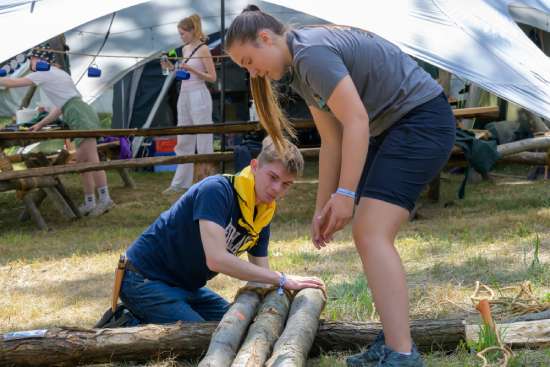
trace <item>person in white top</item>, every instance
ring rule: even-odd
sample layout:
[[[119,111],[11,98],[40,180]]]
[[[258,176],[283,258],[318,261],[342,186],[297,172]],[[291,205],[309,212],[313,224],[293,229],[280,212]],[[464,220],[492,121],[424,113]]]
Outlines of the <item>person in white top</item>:
[[[212,123],[212,99],[205,82],[215,83],[217,77],[213,60],[208,47],[205,43],[206,38],[202,31],[201,18],[196,13],[179,21],[177,28],[184,45],[182,49],[183,61],[177,64],[178,68],[186,70],[190,73],[190,78],[181,82],[181,88],[177,104],[178,126],[198,125]],[[213,134],[199,134],[197,135],[178,135],[174,152],[178,155],[204,154],[213,152]],[[170,186],[162,193],[169,194],[181,192],[186,190],[191,186],[193,178],[194,164],[179,164]],[[161,66],[170,70],[175,70],[174,65],[169,61],[161,61]]]
[[[70,129],[83,130],[99,129],[99,119],[96,113],[89,105],[82,101],[81,97],[70,75],[61,69],[54,62],[54,54],[47,51],[48,45],[37,49],[33,49],[29,54],[32,73],[22,78],[0,78],[0,85],[10,88],[17,87],[23,87],[35,85],[40,87],[54,106],[46,117],[31,127],[30,131],[37,131],[63,115],[63,120]],[[115,204],[110,197],[105,171],[95,171],[81,173],[85,197],[84,204],[78,208],[83,215],[98,216],[113,208]],[[74,140],[77,147],[76,154],[76,162],[81,163],[87,162],[92,163],[100,162],[95,138],[78,138]],[[37,65],[39,61],[50,64],[49,71],[37,71]],[[96,203],[95,189],[98,190],[99,199]]]

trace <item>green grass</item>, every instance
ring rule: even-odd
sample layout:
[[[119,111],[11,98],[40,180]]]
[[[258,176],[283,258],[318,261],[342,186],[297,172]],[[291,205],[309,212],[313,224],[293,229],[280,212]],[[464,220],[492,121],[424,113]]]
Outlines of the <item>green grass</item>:
[[[539,298],[550,300],[550,182],[522,182],[515,178],[499,177],[495,183],[485,182],[468,185],[466,200],[457,200],[455,195],[462,177],[444,175],[441,201],[435,204],[423,201],[419,219],[405,225],[398,237],[396,243],[408,275],[411,317],[415,319],[451,317],[466,317],[464,310],[474,309],[469,299],[477,279],[495,288],[516,284],[530,279]],[[177,198],[159,195],[171,180],[172,173],[132,173],[137,185],[136,190],[123,189],[121,179],[113,172],[109,172],[110,191],[118,207],[101,217],[69,221],[60,216],[49,202],[44,203],[42,211],[52,231],[39,232],[31,222],[20,223],[17,217],[23,206],[15,197],[14,192],[0,193],[0,328],[0,332],[64,325],[91,327],[109,305],[113,271],[119,254],[164,210]],[[316,192],[315,163],[307,162],[306,176],[297,183],[280,203],[271,231],[270,262],[272,268],[291,274],[314,275],[322,277],[327,282],[329,299],[322,316],[326,319],[353,320],[369,320],[377,317],[372,308],[372,299],[362,272],[362,266],[351,240],[351,232],[348,227],[336,236],[333,243],[319,252],[309,241],[310,224]],[[479,361],[464,347],[448,355],[435,352],[425,355],[427,366],[480,366]],[[512,366],[550,366],[550,351],[545,349],[518,351]],[[242,283],[222,275],[210,281],[210,286],[225,297],[231,298]],[[309,361],[309,366],[344,366],[345,354],[327,354]],[[82,199],[79,177],[75,174],[61,177],[71,195],[77,203]],[[525,167],[498,167],[498,172],[516,176],[527,174]],[[177,366],[179,362],[167,360],[148,363],[155,366]]]

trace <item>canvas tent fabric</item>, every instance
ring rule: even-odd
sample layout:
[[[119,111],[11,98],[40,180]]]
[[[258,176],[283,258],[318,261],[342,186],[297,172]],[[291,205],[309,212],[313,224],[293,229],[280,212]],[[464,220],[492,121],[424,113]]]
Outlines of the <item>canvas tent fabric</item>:
[[[43,0],[39,1],[8,1],[0,6],[0,32],[3,36],[0,51],[0,62],[4,61],[47,40],[85,23],[111,13],[147,1],[145,0],[96,0],[92,1],[84,0]]]
[[[547,30],[550,11],[550,0],[425,0],[401,0],[364,2],[359,6],[355,0],[340,0],[337,7],[330,1],[302,0],[274,0],[269,2],[313,15],[332,23],[348,25],[370,30],[397,44],[407,53],[468,80],[501,97],[516,103],[546,118],[550,118],[550,59],[528,39],[517,25],[514,16],[519,17],[517,21],[530,22],[534,26],[544,25]]]
[[[340,0],[336,6],[332,0],[276,0],[252,2],[288,23],[303,24],[327,21],[332,23],[349,25],[371,30],[399,45],[406,52],[452,73],[550,120],[550,61],[525,35],[515,23],[519,21],[548,29],[549,0],[402,0],[358,2],[354,0]],[[206,34],[220,29],[220,1],[189,0],[183,4],[178,0],[132,1],[128,0],[78,1],[44,0],[35,3],[48,9],[54,15],[55,6],[64,3],[63,13],[72,16],[58,17],[40,17],[31,38],[25,31],[24,42],[12,42],[3,44],[0,60],[6,59],[55,35],[64,31],[72,52],[87,53],[91,56],[70,55],[73,78],[86,102],[92,102],[129,71],[158,56],[158,52],[177,46],[180,42],[175,27],[178,20],[195,12],[201,14]],[[251,1],[244,0],[225,0],[226,25]],[[13,12],[0,13],[0,34],[9,34],[13,28]],[[94,79],[85,77],[87,67],[94,62],[103,70],[103,77]],[[131,2],[140,4],[126,8]],[[97,13],[109,14],[98,18]],[[118,55],[130,56],[125,58],[113,57]]]

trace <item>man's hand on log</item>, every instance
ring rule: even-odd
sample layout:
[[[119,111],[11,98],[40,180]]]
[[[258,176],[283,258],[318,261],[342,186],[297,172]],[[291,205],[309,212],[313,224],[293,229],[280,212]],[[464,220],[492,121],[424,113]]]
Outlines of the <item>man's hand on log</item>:
[[[320,279],[315,277],[306,277],[294,275],[286,275],[286,282],[284,288],[288,290],[299,290],[305,288],[316,288],[321,289],[325,292],[325,286],[324,282]]]

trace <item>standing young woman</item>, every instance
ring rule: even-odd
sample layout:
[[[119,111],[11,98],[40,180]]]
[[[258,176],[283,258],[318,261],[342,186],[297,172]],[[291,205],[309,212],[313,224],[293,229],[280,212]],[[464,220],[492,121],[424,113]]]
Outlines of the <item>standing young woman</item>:
[[[177,104],[178,126],[198,125],[212,123],[212,99],[205,82],[215,82],[217,77],[212,57],[206,43],[206,38],[202,31],[201,18],[196,13],[179,21],[177,28],[184,45],[182,49],[183,60],[189,58],[187,62],[178,63],[178,67],[190,72],[190,78],[181,82],[181,88]],[[175,150],[176,155],[189,155],[197,153],[213,153],[213,134],[199,134],[197,135],[178,135]],[[170,186],[162,193],[169,194],[184,191],[192,185],[194,165],[190,163],[178,165],[177,169]],[[174,64],[161,62],[163,68],[174,69]]]
[[[308,105],[322,140],[319,162],[319,183],[315,212],[312,222],[312,241],[318,249],[325,247],[335,233],[352,220],[353,239],[362,262],[384,330],[366,352],[347,358],[348,366],[423,366],[422,358],[411,340],[408,309],[409,303],[405,271],[394,243],[399,228],[406,220],[423,188],[438,172],[447,160],[454,141],[455,125],[454,117],[440,86],[411,59],[396,46],[371,32],[347,27],[316,27],[289,29],[275,18],[250,5],[231,23],[226,36],[226,49],[233,60],[251,74],[251,87],[262,125],[280,146],[285,133],[293,135],[292,129],[280,110],[270,82],[290,73],[293,87],[304,99]]]
[[[33,72],[24,77],[18,78],[0,78],[0,84],[9,88],[30,86],[35,85],[41,88],[54,106],[46,117],[31,127],[31,131],[37,131],[63,115],[63,120],[71,129],[80,130],[92,130],[100,128],[100,122],[96,112],[87,103],[83,102],[79,93],[70,75],[55,65],[53,53],[47,50],[48,46],[44,46],[40,49],[32,49],[29,55],[31,64],[30,68]],[[84,203],[79,208],[81,215],[98,216],[112,209],[115,205],[109,194],[105,170],[81,173],[84,192]],[[99,163],[96,138],[76,138],[75,143],[76,147],[76,162],[81,163]],[[39,61],[48,62],[52,67],[46,71],[37,71],[36,65]],[[95,192],[97,188],[99,200],[96,202]]]

